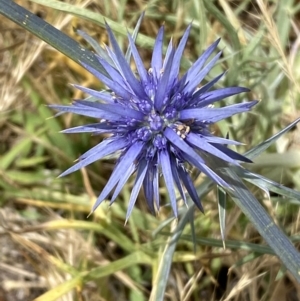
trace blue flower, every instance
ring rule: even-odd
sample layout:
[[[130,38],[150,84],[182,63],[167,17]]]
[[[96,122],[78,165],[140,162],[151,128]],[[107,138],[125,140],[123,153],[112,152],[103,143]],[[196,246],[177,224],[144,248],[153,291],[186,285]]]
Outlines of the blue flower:
[[[142,185],[149,209],[154,212],[160,208],[159,181],[161,173],[164,179],[173,211],[177,217],[176,188],[182,199],[186,202],[185,189],[200,210],[204,211],[188,170],[188,166],[194,166],[219,185],[230,188],[230,184],[206,164],[205,156],[217,157],[228,164],[239,165],[238,161],[251,162],[246,158],[224,146],[239,143],[231,140],[214,136],[210,131],[210,125],[235,114],[249,111],[258,101],[253,101],[231,105],[215,109],[212,104],[232,95],[250,91],[242,87],[230,87],[214,90],[210,90],[224,73],[201,86],[201,83],[220,57],[221,52],[217,53],[210,61],[209,58],[217,47],[219,40],[213,43],[197,60],[183,76],[179,76],[181,58],[191,29],[191,24],[186,30],[177,48],[173,46],[171,41],[163,59],[163,47],[164,27],[160,28],[154,46],[150,69],[146,70],[132,38],[128,33],[129,46],[136,66],[137,75],[132,71],[109,26],[107,30],[111,46],[101,50],[97,57],[107,74],[96,71],[91,64],[83,66],[108,87],[110,91],[97,91],[76,85],[75,87],[91,96],[92,101],[88,99],[75,101],[70,106],[52,105],[51,107],[59,111],[73,113],[98,119],[96,123],[71,128],[63,131],[65,133],[103,133],[110,134],[103,141],[80,156],[79,162],[60,175],[65,176],[113,153],[120,153],[112,174],[93,207],[93,212],[112,193],[110,200],[112,204],[131,175],[136,174],[135,181],[130,198],[126,218],[130,216]]]

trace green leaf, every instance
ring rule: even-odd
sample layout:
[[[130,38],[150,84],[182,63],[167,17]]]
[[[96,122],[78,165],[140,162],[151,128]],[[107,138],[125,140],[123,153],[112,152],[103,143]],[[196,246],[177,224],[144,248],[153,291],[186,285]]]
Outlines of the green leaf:
[[[23,185],[33,184],[38,183],[42,183],[45,177],[41,171],[40,172],[34,171],[36,172],[27,172],[15,170],[9,170],[5,172],[7,178],[11,181],[16,182]]]
[[[190,207],[184,215],[177,226],[172,233],[168,239],[162,255],[159,261],[157,274],[154,277],[153,288],[150,297],[149,301],[161,301],[165,300],[165,292],[169,275],[173,259],[173,257],[176,247],[178,241],[184,229],[186,224],[189,222],[192,217],[194,209],[194,206],[190,206]]]
[[[217,195],[218,201],[219,220],[221,235],[221,237],[223,242],[223,246],[225,250],[225,237],[226,219],[226,192],[220,187],[218,187],[217,194],[218,192],[218,197]]]
[[[120,259],[110,263],[104,266],[102,266],[95,268],[88,272],[86,276],[85,277],[85,281],[89,281],[114,274],[116,272],[140,263],[141,264],[145,264],[150,265],[152,262],[151,258],[147,255],[140,251],[138,251],[131,254]]]
[[[4,170],[8,169],[22,152],[26,150],[28,146],[31,146],[32,142],[32,140],[31,139],[26,137],[22,140],[18,142],[5,154],[1,157],[0,158],[0,170]]]
[[[62,32],[24,8],[20,6],[14,2],[5,0],[0,0],[0,13],[12,21],[19,25],[50,45],[76,62],[81,64],[81,62],[91,66],[98,71],[106,75],[106,72],[100,64],[94,54],[90,51],[81,46],[80,44]]]
[[[245,156],[250,159],[253,159],[264,151],[278,139],[284,134],[293,128],[300,120],[300,118],[297,119],[285,128],[271,137],[253,148],[245,153],[244,156]]]
[[[75,288],[80,286],[82,283],[82,276],[78,276],[76,277],[71,279],[59,285],[43,294],[37,298],[32,301],[53,301],[57,300],[65,294],[69,292]]]
[[[238,206],[254,225],[257,230],[281,260],[287,268],[300,283],[300,253],[295,248],[288,238],[283,232],[274,222],[259,202],[252,194],[244,184],[239,176],[235,172],[238,168],[230,166],[225,162],[215,157],[214,159],[207,155],[206,162],[219,176],[223,177],[230,186],[226,189],[224,188]]]
[[[226,240],[226,247],[235,250],[243,250],[248,251],[262,255],[267,254],[275,255],[273,254],[275,254],[273,250],[268,246],[266,245],[262,245],[251,243],[235,240]],[[202,237],[197,237],[196,242],[200,245],[213,247],[222,248],[223,246],[223,241],[219,239],[210,238]],[[182,234],[181,239],[189,241],[192,241],[192,237],[189,235],[183,235]]]
[[[297,191],[293,189],[291,189],[269,179],[262,176],[249,171],[249,170],[234,167],[233,169],[234,169],[238,176],[259,187],[263,190],[269,192],[267,191],[271,191],[283,196],[290,198],[295,199],[298,204],[300,204],[300,192]]]
[[[269,216],[261,204],[256,199],[241,181],[239,176],[235,173],[233,169],[227,168],[226,173],[232,180],[230,184],[233,189],[227,191],[234,201],[254,225],[260,234],[271,247],[287,268],[300,283],[300,253],[295,248],[288,238]]]

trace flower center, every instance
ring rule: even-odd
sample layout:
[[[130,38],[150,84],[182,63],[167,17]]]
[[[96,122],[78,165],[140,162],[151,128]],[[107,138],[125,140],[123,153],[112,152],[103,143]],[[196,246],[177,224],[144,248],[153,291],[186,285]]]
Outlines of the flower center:
[[[156,135],[153,141],[153,144],[158,150],[165,149],[167,142],[166,138],[164,137],[160,134]]]
[[[149,125],[151,130],[155,132],[163,131],[161,130],[165,127],[165,123],[162,117],[154,113],[155,114],[151,114],[148,118]]]

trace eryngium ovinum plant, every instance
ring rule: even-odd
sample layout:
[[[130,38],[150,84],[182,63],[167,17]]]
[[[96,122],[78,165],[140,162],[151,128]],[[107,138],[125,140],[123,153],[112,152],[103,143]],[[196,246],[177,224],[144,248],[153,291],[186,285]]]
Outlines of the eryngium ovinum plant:
[[[112,193],[109,202],[113,203],[130,176],[135,174],[135,180],[129,202],[126,219],[130,216],[142,185],[148,206],[153,213],[160,208],[159,182],[160,174],[164,179],[173,211],[176,218],[178,213],[175,188],[179,192],[182,199],[186,202],[185,189],[199,210],[204,211],[188,170],[192,165],[219,185],[230,189],[230,183],[208,166],[205,158],[219,158],[225,164],[239,165],[239,161],[250,162],[250,160],[225,146],[228,145],[239,145],[236,141],[215,136],[210,131],[211,125],[232,115],[249,111],[258,101],[245,102],[218,108],[213,104],[235,94],[248,92],[249,89],[242,87],[228,87],[214,90],[214,85],[222,78],[223,73],[201,86],[204,79],[217,62],[222,52],[220,51],[210,59],[220,40],[215,41],[181,77],[180,74],[180,63],[190,31],[191,24],[186,30],[177,48],[173,44],[171,39],[164,56],[163,51],[164,27],[161,27],[157,35],[153,51],[150,68],[146,70],[132,37],[128,33],[128,41],[137,72],[133,72],[128,61],[120,48],[112,31],[108,25],[106,27],[111,46],[98,51],[97,58],[107,74],[100,73],[91,66],[83,64],[85,68],[106,85],[110,90],[98,91],[76,85],[74,86],[92,97],[94,101],[86,100],[76,100],[70,106],[52,105],[51,107],[57,110],[95,118],[96,122],[64,130],[63,133],[104,133],[109,135],[100,143],[79,157],[79,162],[60,175],[64,176],[78,170],[95,161],[117,152],[119,156],[112,174],[93,207],[93,211]],[[78,32],[90,42],[90,37],[82,32]]]
[[[97,55],[82,47],[75,41],[43,20],[12,1],[0,0],[0,13],[46,42],[75,61],[80,63],[108,87],[109,91],[95,91],[84,87],[76,86],[80,90],[90,95],[87,99],[75,102],[70,106],[51,106],[62,112],[70,112],[95,118],[98,122],[88,125],[84,125],[64,131],[71,133],[83,132],[110,135],[105,140],[81,156],[79,162],[61,175],[73,172],[99,159],[112,154],[120,154],[115,169],[92,209],[97,209],[101,202],[111,196],[111,203],[115,200],[128,178],[135,173],[136,177],[130,200],[126,220],[129,217],[140,189],[143,185],[148,205],[153,213],[160,207],[159,186],[159,178],[161,174],[165,181],[174,215],[178,214],[174,186],[178,190],[183,200],[189,203],[190,197],[199,209],[203,210],[198,195],[210,189],[206,184],[210,179],[219,185],[221,191],[229,194],[234,201],[246,215],[266,241],[292,274],[300,283],[300,256],[288,237],[280,230],[266,212],[260,203],[243,183],[244,179],[267,191],[271,190],[285,197],[287,201],[300,199],[300,193],[247,170],[239,165],[240,161],[250,162],[248,159],[227,148],[227,145],[239,143],[220,137],[215,137],[210,131],[210,125],[235,114],[247,111],[258,102],[243,103],[215,109],[213,104],[231,95],[248,92],[248,88],[232,87],[217,90],[213,88],[223,74],[203,85],[203,79],[217,62],[220,53],[209,60],[217,46],[218,40],[209,47],[187,72],[180,76],[179,68],[181,59],[191,26],[188,27],[177,48],[174,48],[171,41],[164,57],[162,52],[164,29],[160,29],[155,42],[150,69],[145,69],[134,43],[143,15],[139,20],[132,36],[128,35],[129,47],[124,57],[109,26],[106,26],[112,47],[103,48],[84,32],[79,32],[94,48]],[[161,295],[154,300],[162,300],[176,242],[194,207],[190,206],[182,216],[172,238],[172,243],[167,243],[156,283],[163,284],[157,292]],[[299,118],[272,137],[251,149],[247,154],[248,158],[254,158],[299,122]],[[192,165],[209,177],[196,190],[188,171]],[[221,230],[225,229],[225,210],[224,203],[219,196],[220,224]],[[137,75],[130,70],[131,56],[136,63]]]

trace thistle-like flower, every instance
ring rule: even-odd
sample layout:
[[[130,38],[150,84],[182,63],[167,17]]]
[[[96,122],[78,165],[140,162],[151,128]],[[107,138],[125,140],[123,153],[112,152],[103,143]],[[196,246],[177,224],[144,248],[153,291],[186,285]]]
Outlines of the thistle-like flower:
[[[97,52],[97,57],[107,74],[103,74],[97,71],[90,65],[83,66],[106,85],[111,91],[97,91],[77,85],[75,87],[91,96],[93,100],[76,100],[69,106],[53,105],[52,108],[64,112],[69,112],[98,119],[96,123],[71,128],[63,131],[65,133],[103,133],[110,134],[104,140],[81,156],[76,164],[60,175],[63,176],[78,170],[96,161],[114,153],[120,153],[118,160],[110,178],[93,207],[93,211],[112,193],[110,202],[113,203],[130,176],[137,173],[129,201],[126,221],[130,215],[142,185],[149,209],[154,212],[160,208],[159,181],[161,173],[165,182],[173,212],[177,217],[176,187],[182,199],[186,202],[186,191],[199,209],[204,211],[188,170],[188,165],[195,167],[223,187],[231,187],[226,181],[206,164],[205,156],[217,157],[229,164],[239,164],[238,161],[251,161],[223,145],[238,144],[238,142],[212,135],[209,129],[210,125],[235,114],[245,112],[255,105],[257,101],[241,103],[215,109],[212,104],[230,96],[249,91],[246,87],[233,87],[211,90],[214,84],[222,77],[223,73],[200,87],[202,81],[219,59],[221,51],[206,64],[220,40],[213,43],[197,60],[183,76],[179,76],[181,58],[191,29],[191,24],[186,30],[177,48],[173,47],[171,39],[163,59],[163,47],[164,27],[160,28],[154,46],[150,69],[146,70],[132,37],[128,34],[129,47],[136,67],[137,75],[132,71],[109,26],[107,30],[111,46]]]

